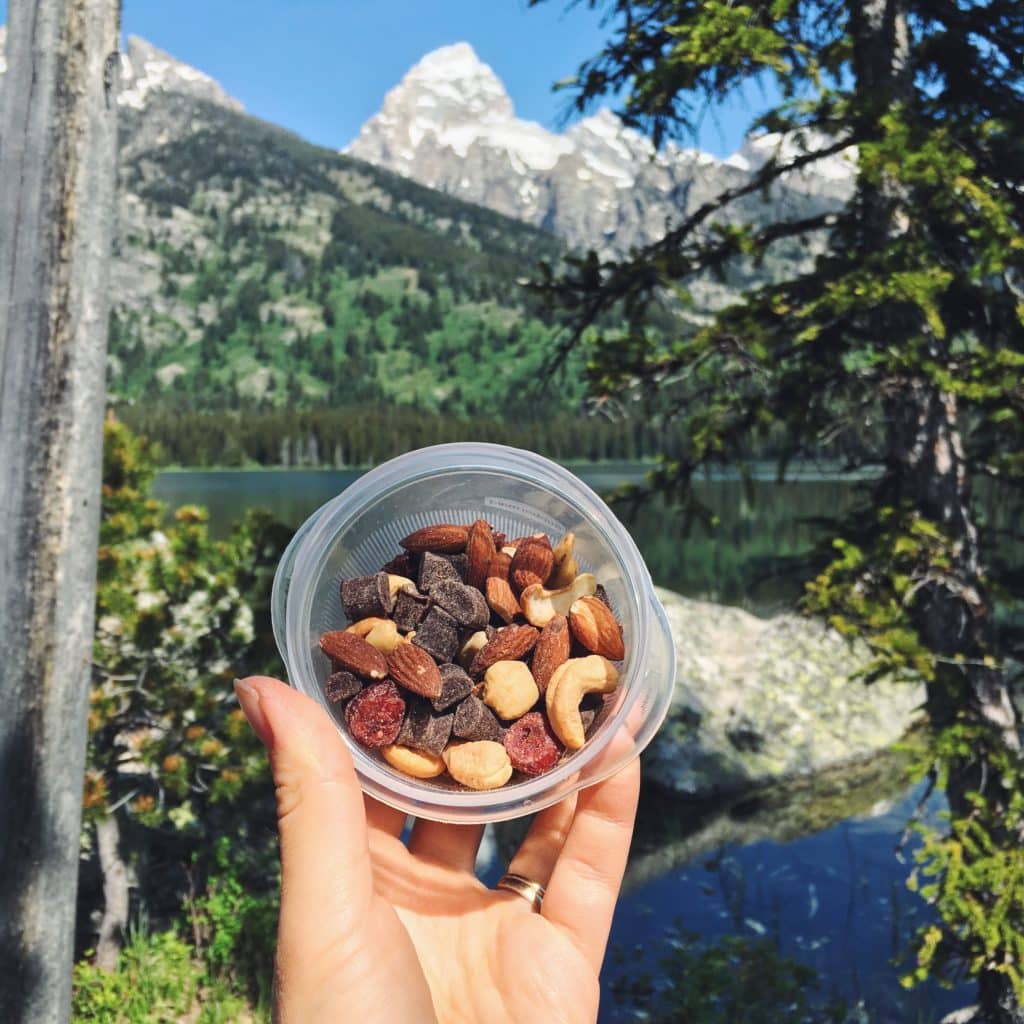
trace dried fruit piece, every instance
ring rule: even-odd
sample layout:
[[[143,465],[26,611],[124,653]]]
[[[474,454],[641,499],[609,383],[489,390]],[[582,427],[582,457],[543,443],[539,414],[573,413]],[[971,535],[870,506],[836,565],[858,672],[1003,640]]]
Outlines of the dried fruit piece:
[[[584,658],[571,659],[555,671],[549,683],[545,697],[549,721],[553,730],[564,745],[572,751],[581,748],[586,740],[579,709],[582,698],[589,693],[609,693],[618,686],[618,672],[609,660],[599,655],[592,655]]]
[[[466,551],[468,559],[467,583],[472,586],[482,591],[487,578],[489,566],[492,558],[496,552],[492,528],[485,520],[479,519],[473,523],[469,533]]]
[[[562,756],[563,749],[542,712],[530,712],[523,716],[506,730],[503,743],[514,769],[529,775],[539,775],[551,769]]]
[[[493,741],[478,741],[451,745],[445,752],[443,756],[450,775],[457,781],[473,790],[486,790],[498,788],[506,783],[511,776],[513,769],[507,753],[503,745]]]
[[[382,572],[376,574],[342,581],[340,589],[341,602],[346,616],[350,622],[356,622],[369,617],[386,617],[392,608],[387,574]]]
[[[359,693],[363,688],[363,682],[351,672],[342,670],[334,673],[327,679],[324,685],[324,694],[327,700],[332,703],[338,703],[349,699]]]
[[[440,695],[442,687],[441,677],[437,665],[428,653],[414,643],[398,645],[387,658],[387,668],[395,682],[412,692],[431,699]]]
[[[500,740],[503,735],[503,729],[495,714],[476,696],[469,696],[456,708],[453,724],[453,735],[466,740]]]
[[[567,661],[570,655],[571,641],[568,619],[563,615],[556,615],[543,629],[533,652],[531,666],[534,678],[541,693],[545,692],[553,672]]]
[[[437,605],[449,614],[461,628],[477,630],[486,625],[490,617],[488,605],[480,591],[464,584],[451,581],[442,581],[434,586],[431,592],[431,597]]]
[[[450,524],[432,524],[415,531],[400,541],[400,546],[412,553],[432,552],[439,553],[456,553],[464,550],[468,540],[468,531],[467,527]]]
[[[345,708],[345,720],[352,737],[366,747],[377,748],[394,742],[401,728],[405,713],[405,702],[394,683],[389,679],[366,687],[349,701]]]
[[[509,570],[512,559],[511,555],[503,551],[498,551],[492,558],[488,567],[487,576],[488,579],[496,577],[501,579],[507,582],[509,578]]]
[[[540,693],[528,666],[520,661],[506,660],[497,662],[488,668],[485,674],[481,698],[500,718],[510,722],[527,713],[539,699]]]
[[[419,624],[412,642],[439,662],[450,662],[458,647],[458,630],[454,619],[439,607],[432,606]]]
[[[394,744],[381,748],[381,754],[390,765],[405,774],[415,778],[426,779],[435,777],[443,773],[447,769],[444,761],[440,756],[424,751]]]
[[[625,651],[621,627],[607,605],[595,596],[579,598],[570,606],[569,621],[573,634],[586,649],[593,653],[607,658],[612,661],[620,661],[625,657]]]
[[[467,697],[474,686],[468,674],[459,666],[451,663],[439,666],[442,682],[442,690],[440,695],[432,700],[432,705],[436,711],[443,711],[452,707]]]
[[[504,622],[511,623],[515,617],[521,613],[520,605],[508,581],[499,577],[489,577],[486,582],[486,603]]]
[[[550,543],[545,540],[529,538],[518,545],[514,556],[511,561],[509,571],[509,581],[514,592],[518,595],[527,587],[536,584],[544,585],[552,569],[554,559]]]
[[[531,625],[512,625],[502,629],[476,654],[468,672],[473,679],[480,679],[489,667],[499,661],[506,660],[517,660],[524,657],[535,645],[539,636],[539,631]]]
[[[430,604],[430,598],[413,590],[404,589],[400,591],[397,596],[393,613],[393,619],[398,629],[404,633],[414,630],[425,615]]]
[[[581,597],[594,595],[596,587],[596,578],[591,574],[586,573],[578,575],[571,586],[558,590],[549,590],[540,585],[533,585],[526,588],[520,596],[520,603],[527,621],[536,626],[544,627],[557,614],[567,614],[573,602]]]
[[[409,697],[407,701],[406,714],[396,741],[400,745],[427,751],[439,756],[446,746],[451,735],[454,713],[450,712],[439,713],[434,711],[429,702],[417,697]]]
[[[550,589],[560,589],[571,585],[578,574],[578,565],[574,554],[575,536],[571,531],[566,533],[553,549],[554,565],[550,576],[546,584]]]
[[[384,656],[364,639],[346,631],[340,630],[326,633],[320,638],[320,647],[324,654],[336,665],[366,679],[377,680],[383,679],[387,674],[387,667]]]
[[[371,617],[355,623],[345,631],[361,637],[383,654],[388,655],[401,640],[396,624],[391,619],[375,617]]]
[[[442,556],[428,552],[423,555],[421,562],[418,581],[420,590],[425,593],[430,593],[433,587],[444,581],[460,583],[462,582],[457,571],[450,560]]]

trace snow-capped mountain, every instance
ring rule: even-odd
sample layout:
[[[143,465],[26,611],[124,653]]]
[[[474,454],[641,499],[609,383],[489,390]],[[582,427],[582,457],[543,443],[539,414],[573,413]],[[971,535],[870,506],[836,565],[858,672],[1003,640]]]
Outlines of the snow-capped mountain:
[[[465,42],[428,53],[386,96],[381,111],[368,120],[346,152],[461,198],[544,227],[564,237],[572,246],[622,251],[655,238],[688,210],[726,188],[740,185],[772,155],[791,156],[800,151],[798,141],[770,135],[748,140],[735,155],[723,161],[702,151],[670,145],[655,153],[648,139],[625,126],[616,115],[605,109],[559,133],[515,116],[513,103],[499,78]],[[833,157],[822,166],[796,174],[776,189],[772,200],[799,209],[837,201],[849,193],[853,167],[848,157]]]
[[[121,54],[119,105],[141,111],[154,93],[172,93],[189,98],[213,103],[238,112],[244,111],[242,104],[231,96],[210,76],[168,55],[145,40],[135,36],[128,36],[126,52]],[[5,58],[7,25],[0,25],[0,76],[6,71],[7,63]]]
[[[241,103],[232,97],[213,78],[194,68],[175,59],[137,36],[128,36],[127,52],[122,55],[119,103],[123,106],[141,110],[154,92],[172,92],[219,105],[240,112],[244,109]]]

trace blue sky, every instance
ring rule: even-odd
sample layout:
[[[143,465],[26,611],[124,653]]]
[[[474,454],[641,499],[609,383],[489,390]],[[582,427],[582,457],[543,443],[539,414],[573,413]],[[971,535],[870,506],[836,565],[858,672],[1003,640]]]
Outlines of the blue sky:
[[[425,53],[442,45],[466,39],[504,82],[519,115],[556,128],[566,103],[566,94],[552,94],[552,83],[573,73],[581,61],[597,52],[604,37],[599,16],[582,3],[567,12],[564,0],[554,0],[530,10],[524,0],[124,0],[124,31],[142,36],[174,56],[212,75],[254,115],[284,126],[317,143],[337,148],[352,140],[362,123],[378,109],[385,93]],[[698,140],[704,149],[723,155],[735,150],[750,115],[749,105],[735,101],[721,113],[717,125],[708,120]]]

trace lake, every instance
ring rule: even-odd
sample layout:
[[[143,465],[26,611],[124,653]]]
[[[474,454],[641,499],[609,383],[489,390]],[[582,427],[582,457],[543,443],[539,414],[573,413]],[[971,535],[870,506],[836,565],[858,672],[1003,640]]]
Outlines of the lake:
[[[669,801],[660,794],[645,791],[627,889],[616,914],[604,977],[603,1024],[641,1019],[630,1006],[615,1003],[615,977],[644,970],[657,974],[659,960],[670,951],[676,928],[712,937],[728,934],[777,937],[781,948],[820,969],[825,997],[836,992],[865,1006],[863,1019],[878,1024],[931,1021],[968,1001],[971,991],[946,992],[933,985],[906,993],[893,963],[926,910],[904,886],[909,866],[899,863],[893,851],[918,796],[891,771],[882,786],[877,778],[836,780],[831,792],[803,794],[785,809],[737,821]],[[657,501],[619,513],[638,544],[657,583],[688,595],[746,607],[762,615],[793,606],[806,576],[808,555],[825,537],[820,517],[840,513],[858,499],[858,480],[808,476],[780,486],[765,473],[748,486],[728,475],[699,482],[696,492],[718,520],[713,532],[699,527],[687,536],[680,518]],[[154,492],[172,507],[195,502],[210,509],[212,531],[223,536],[232,521],[249,508],[265,508],[293,528],[361,474],[356,471],[179,471],[160,474]],[[616,465],[576,469],[581,477],[602,493],[643,478],[643,466]],[[492,882],[500,872],[501,833],[486,842],[481,874]],[[993,525],[1009,523],[1019,510],[1008,502],[989,501],[985,505]],[[927,813],[938,814],[942,803],[933,797]]]

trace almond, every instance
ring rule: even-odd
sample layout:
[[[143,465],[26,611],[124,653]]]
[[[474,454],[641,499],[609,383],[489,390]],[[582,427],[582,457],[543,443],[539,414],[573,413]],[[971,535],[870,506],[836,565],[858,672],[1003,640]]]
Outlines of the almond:
[[[450,524],[434,524],[417,530],[400,541],[400,545],[408,551],[414,553],[422,553],[427,551],[446,554],[462,552],[467,546],[469,531],[466,527]]]
[[[472,678],[477,679],[481,678],[489,667],[499,661],[508,660],[516,660],[524,657],[535,645],[540,634],[535,627],[527,625],[511,625],[500,630],[475,656],[470,666],[469,673]]]
[[[530,538],[519,544],[510,564],[509,573],[509,580],[514,591],[519,594],[527,587],[534,584],[544,584],[550,575],[554,562],[554,557],[550,544],[546,539]]]
[[[532,654],[532,671],[540,692],[544,693],[553,673],[569,659],[571,644],[569,623],[566,616],[559,614],[554,617],[542,631]]]
[[[624,659],[625,653],[621,627],[608,607],[600,599],[591,596],[578,598],[571,606],[569,612],[569,622],[573,635],[586,649],[611,661],[618,661]]]
[[[489,608],[507,623],[511,623],[514,618],[521,613],[520,605],[507,580],[495,576],[486,579],[486,597]]]
[[[509,568],[512,560],[511,555],[502,551],[497,551],[492,557],[488,566],[487,577],[490,578],[496,577],[508,581],[509,577]]]
[[[438,697],[442,691],[442,679],[437,665],[429,654],[421,648],[411,643],[405,643],[397,646],[387,657],[387,668],[393,680],[404,688],[412,692],[431,699]]]
[[[474,522],[469,531],[466,551],[468,559],[468,569],[467,584],[483,591],[488,574],[490,563],[496,552],[492,529],[486,521],[481,519]]]
[[[384,655],[364,639],[351,632],[339,630],[323,634],[320,640],[320,647],[324,654],[336,664],[358,676],[368,679],[383,680],[387,674],[387,666]]]

